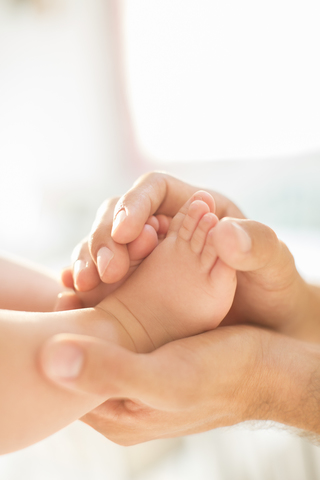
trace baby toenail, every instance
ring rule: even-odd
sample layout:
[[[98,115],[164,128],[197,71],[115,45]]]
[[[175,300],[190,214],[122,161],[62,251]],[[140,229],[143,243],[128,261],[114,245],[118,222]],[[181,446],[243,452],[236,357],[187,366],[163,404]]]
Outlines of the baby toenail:
[[[198,194],[196,196],[195,194],[194,200],[203,200],[203,199],[202,195]]]

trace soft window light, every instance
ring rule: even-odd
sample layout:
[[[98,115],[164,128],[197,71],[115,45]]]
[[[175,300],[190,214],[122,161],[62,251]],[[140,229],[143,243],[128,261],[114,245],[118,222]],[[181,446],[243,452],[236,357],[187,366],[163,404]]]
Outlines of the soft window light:
[[[125,57],[129,97],[136,130],[142,146],[151,156],[166,160],[223,159],[260,158],[316,151],[320,149],[320,70],[319,66],[320,46],[320,3],[315,0],[270,0],[266,3],[252,0],[174,0],[125,0]]]

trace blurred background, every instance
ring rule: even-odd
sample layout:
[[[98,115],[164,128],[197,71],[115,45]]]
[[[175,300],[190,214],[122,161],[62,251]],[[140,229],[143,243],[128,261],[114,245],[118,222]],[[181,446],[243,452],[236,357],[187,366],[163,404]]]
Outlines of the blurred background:
[[[204,188],[216,189],[233,199],[247,216],[269,224],[291,248],[300,271],[307,280],[320,280],[320,66],[320,4],[315,0],[270,0],[266,2],[221,0],[0,0],[0,249],[41,263],[57,273],[67,264],[73,247],[89,230],[98,206],[106,197],[123,194],[140,174],[158,168]],[[127,448],[113,444],[85,425],[75,423],[52,437],[24,451],[0,457],[0,480],[86,479],[145,480],[215,479],[220,480],[315,479],[320,477],[320,453],[316,447],[297,437],[266,424],[261,430],[252,430],[245,426],[218,430],[182,439],[164,440]]]

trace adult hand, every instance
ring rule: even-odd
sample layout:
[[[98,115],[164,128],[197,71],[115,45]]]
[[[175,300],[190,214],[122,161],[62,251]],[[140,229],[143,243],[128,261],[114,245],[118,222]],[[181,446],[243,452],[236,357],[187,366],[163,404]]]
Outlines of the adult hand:
[[[108,234],[103,238],[104,243],[97,253],[95,263],[91,254],[90,241],[86,238],[76,246],[72,254],[73,266],[62,271],[62,281],[64,286],[77,292],[77,294],[70,291],[64,292],[59,296],[55,306],[55,310],[63,310],[94,306],[119,287],[131,274],[141,262],[157,245],[165,237],[172,217],[159,214],[149,216],[144,223],[136,237],[132,238],[127,244],[119,244],[111,238],[111,231],[114,209],[118,199],[111,199],[104,202],[98,210],[95,221],[92,228],[91,241],[94,242],[96,230],[100,231],[100,226],[105,224],[109,225]],[[105,283],[101,281],[98,271],[106,272],[104,276]]]
[[[166,232],[169,223],[164,220],[174,216],[181,207],[199,188],[188,185],[178,179],[162,173],[151,173],[141,177],[127,193],[119,199],[111,199],[104,202],[99,209],[89,237],[79,244],[74,251],[73,258],[73,269],[67,269],[63,275],[63,280],[67,287],[76,286],[77,290],[83,292],[95,288],[101,280],[106,283],[115,283],[124,277],[127,273],[130,265],[132,242],[136,241],[143,232],[144,227],[150,217],[156,214],[160,222],[160,235]],[[239,209],[231,202],[223,196],[215,192],[210,192],[216,200],[216,213],[220,219],[225,216],[233,216],[244,218]]]
[[[54,337],[45,348],[53,349],[48,356],[54,360],[54,352],[58,342],[58,350],[61,354],[61,342],[74,345],[84,353],[83,367],[78,377],[60,386],[74,390],[97,395],[107,400],[94,410],[84,416],[82,420],[113,441],[126,446],[157,438],[173,437],[200,432],[249,420],[272,420],[313,432],[320,433],[320,422],[318,412],[320,402],[319,373],[320,348],[273,332],[250,326],[221,327],[207,333],[169,343],[148,354],[137,354],[96,338],[68,335]]]
[[[227,264],[238,271],[238,285],[233,305],[224,323],[229,324],[250,322],[272,327],[280,331],[293,335],[303,336],[301,329],[307,331],[307,326],[301,322],[307,317],[309,323],[314,321],[314,295],[296,270],[293,258],[288,249],[270,228],[257,222],[246,220],[240,210],[229,200],[221,194],[209,191],[215,199],[217,216],[222,220],[215,229],[215,246],[219,257]],[[64,273],[65,284],[69,287],[73,285],[73,276],[79,290],[89,290],[100,284],[99,288],[87,293],[89,301],[84,306],[90,306],[90,300],[97,303],[112,285],[102,286],[100,278],[106,282],[116,282],[130,274],[130,245],[138,238],[151,215],[172,217],[192,194],[199,189],[168,175],[156,172],[142,176],[126,194],[118,200],[114,199],[106,202],[100,207],[88,241],[83,242],[78,246],[75,257],[75,270],[67,269]],[[113,256],[107,269],[102,271],[100,277],[97,269],[106,246]],[[79,264],[86,267],[79,270]],[[163,226],[161,233],[166,232]]]
[[[124,443],[137,442],[152,438],[190,433],[232,423],[253,417],[249,414],[243,415],[243,409],[231,409],[232,395],[241,390],[237,381],[230,372],[234,370],[241,377],[237,367],[246,357],[255,358],[256,352],[245,333],[239,344],[240,352],[229,341],[219,342],[221,355],[216,356],[218,332],[229,332],[229,329],[219,329],[191,339],[186,339],[163,347],[151,357],[139,357],[140,369],[136,376],[131,370],[136,364],[132,356],[123,352],[124,358],[128,360],[128,375],[123,375],[133,389],[119,391],[119,396],[141,399],[143,404],[130,400],[120,401],[110,400],[86,416],[84,420],[109,437]],[[319,292],[304,282],[296,270],[292,256],[286,247],[270,228],[257,222],[245,220],[239,209],[229,200],[217,193],[211,192],[216,202],[216,214],[223,219],[215,229],[215,245],[219,256],[225,263],[238,270],[238,286],[233,306],[225,320],[225,324],[253,322],[272,327],[288,334],[309,340],[320,340],[320,334],[317,320],[319,313]],[[198,189],[164,174],[154,173],[142,177],[127,194],[118,201],[105,205],[100,212],[91,234],[89,242],[82,244],[77,259],[85,259],[89,268],[95,268],[100,249],[107,245],[113,248],[112,241],[120,242],[118,246],[126,248],[125,243],[133,241],[139,234],[147,218],[153,214],[174,215],[181,205]],[[179,378],[187,378],[181,374],[179,356],[192,352],[191,358],[197,356],[197,376],[212,386],[202,402],[202,396],[192,397],[193,386],[191,378],[183,389]],[[170,369],[163,368],[168,383],[162,383],[160,373],[156,368],[153,373],[160,386],[158,390],[150,390],[142,367],[148,368],[149,358],[159,359],[160,370],[166,363],[165,357],[170,359]],[[228,395],[223,400],[230,409],[228,415],[219,407],[212,411],[212,392],[216,390],[216,371],[223,372],[224,385],[229,385]],[[108,384],[114,380],[113,371],[120,379],[122,355],[114,357],[107,370],[108,374],[105,381],[103,364],[106,369],[108,364],[102,361],[97,363],[94,377],[98,383],[102,382]],[[176,411],[174,419],[166,414],[158,402],[170,395],[170,391],[174,392],[179,401],[183,398],[191,398],[190,409]],[[290,362],[293,349],[283,347],[294,340],[281,336],[282,342],[272,342],[274,355],[269,360],[277,369],[281,351],[285,360]],[[148,391],[154,391],[152,409],[145,405],[149,397],[139,396],[130,379],[139,385],[139,375],[145,380]],[[126,275],[129,254],[124,250],[123,256],[118,255],[116,250],[112,260],[114,269]],[[264,354],[269,344],[267,340],[277,334],[263,331],[264,341],[258,344]],[[264,396],[265,389],[269,390],[263,382],[254,386],[253,391]],[[263,417],[298,426],[303,424],[276,417],[277,415]],[[136,435],[131,432],[138,424],[142,427]],[[100,350],[90,351],[94,359]],[[249,405],[253,410],[257,402],[252,401]],[[248,372],[253,371],[244,360]],[[86,275],[89,285],[91,275]],[[249,332],[247,325],[242,332]],[[170,348],[177,354],[170,355]],[[230,363],[231,351],[234,363]],[[87,389],[93,388],[89,381]],[[233,332],[240,327],[233,327]],[[280,401],[276,394],[275,401]],[[108,274],[112,276],[112,269]]]

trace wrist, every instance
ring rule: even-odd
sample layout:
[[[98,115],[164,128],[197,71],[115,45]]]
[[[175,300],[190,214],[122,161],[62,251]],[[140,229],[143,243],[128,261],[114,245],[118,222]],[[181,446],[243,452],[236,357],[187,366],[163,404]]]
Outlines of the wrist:
[[[305,306],[305,310],[300,322],[300,328],[297,337],[302,340],[310,341],[316,343],[320,343],[320,321],[319,323],[320,315],[320,287],[316,285],[310,284],[306,284]]]
[[[320,287],[315,285],[309,284],[300,277],[300,279],[297,283],[297,288],[293,298],[290,315],[290,322],[281,328],[280,332],[303,341],[316,343],[320,343],[320,324],[319,320],[320,316]]]
[[[271,332],[261,331],[262,336],[260,361],[252,383],[253,390],[252,402],[247,411],[245,420],[270,420],[307,431],[319,434],[320,432],[320,347]]]

